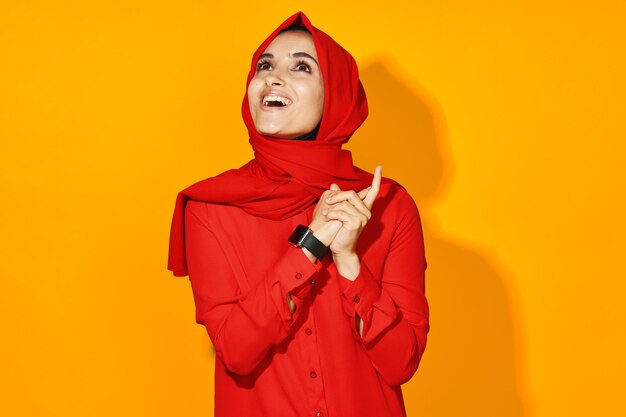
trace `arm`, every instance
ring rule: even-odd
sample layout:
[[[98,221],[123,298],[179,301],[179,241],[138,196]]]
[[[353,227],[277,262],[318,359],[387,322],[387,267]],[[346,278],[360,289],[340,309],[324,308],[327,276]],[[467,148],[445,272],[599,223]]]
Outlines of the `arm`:
[[[401,209],[383,271],[380,285],[362,260],[355,281],[340,276],[340,285],[344,302],[344,311],[354,319],[353,334],[363,345],[374,367],[385,381],[390,385],[400,385],[410,380],[417,368],[425,348],[429,324],[429,311],[425,293],[425,274],[426,264],[424,252],[423,237],[419,214],[414,201],[405,191],[398,195]],[[360,324],[362,332],[355,327]]]
[[[285,241],[285,251],[278,261],[243,295],[219,241],[208,226],[207,204],[188,201],[185,212],[185,237],[189,275],[196,307],[196,322],[205,326],[214,345],[217,355],[232,372],[243,375],[251,373],[268,353],[272,346],[277,345],[289,335],[290,329],[300,313],[310,291],[309,281],[315,277],[321,268],[321,264],[312,262],[301,249],[296,249]],[[288,306],[288,293],[295,306],[293,315]]]

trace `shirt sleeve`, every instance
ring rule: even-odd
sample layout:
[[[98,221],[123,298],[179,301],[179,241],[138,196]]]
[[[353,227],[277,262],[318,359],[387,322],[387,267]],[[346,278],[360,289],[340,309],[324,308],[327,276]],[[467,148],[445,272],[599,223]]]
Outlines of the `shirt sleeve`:
[[[425,272],[427,265],[425,258],[422,229],[418,209],[410,195],[404,191],[397,196],[400,200],[400,211],[381,279],[377,280],[362,259],[359,274],[354,281],[340,276],[340,284],[345,312],[355,321],[357,314],[363,322],[362,336],[358,333],[356,326],[352,326],[353,335],[364,347],[374,367],[385,381],[391,386],[400,385],[410,380],[417,368],[425,348],[429,326],[429,309],[425,293]]]
[[[219,241],[208,226],[207,203],[188,201],[185,211],[185,240],[189,275],[196,308],[196,322],[205,326],[215,348],[216,354],[230,371],[243,375],[251,373],[267,355],[271,347],[278,344],[289,335],[291,327],[308,301],[312,282],[321,269],[321,262],[312,263],[302,251],[286,242],[284,252],[277,262],[245,293],[241,289]],[[287,303],[287,292],[297,306],[292,316]]]

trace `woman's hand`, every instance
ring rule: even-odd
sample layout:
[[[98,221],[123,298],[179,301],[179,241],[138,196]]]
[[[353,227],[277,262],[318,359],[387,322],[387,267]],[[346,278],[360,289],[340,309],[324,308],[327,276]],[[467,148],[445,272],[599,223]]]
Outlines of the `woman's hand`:
[[[313,231],[313,235],[325,245],[330,247],[332,242],[342,226],[342,222],[339,220],[329,220],[323,213],[327,212],[330,206],[325,200],[333,194],[332,190],[325,190],[313,211],[312,220],[308,227]],[[305,248],[301,248],[304,252],[311,261],[311,262],[315,263],[317,258]],[[371,187],[369,187],[358,193],[360,199],[364,199]],[[331,188],[334,186],[336,191],[340,188],[332,183]]]
[[[330,189],[324,192],[313,211],[312,220],[309,226],[316,238],[329,247],[333,255],[335,263],[342,266],[350,264],[351,268],[344,268],[346,273],[341,275],[355,278],[358,273],[360,263],[356,254],[356,243],[363,228],[371,216],[370,210],[377,195],[380,187],[382,167],[378,166],[375,171],[372,185],[358,192],[352,191],[341,191],[338,185],[332,183]],[[305,253],[313,263],[316,258],[303,247]]]
[[[371,217],[371,209],[375,199],[379,192],[382,175],[382,167],[378,166],[375,171],[372,185],[358,193],[354,191],[343,191],[335,184],[331,184],[330,196],[323,196],[326,204],[320,207],[322,213],[329,224],[339,221],[341,226],[330,243],[330,248],[336,265],[341,275],[349,279],[355,279],[360,270],[360,262],[356,251],[357,241],[363,229]]]
[[[326,200],[326,199],[332,195],[332,191],[326,190],[322,195],[313,211],[312,218],[309,228],[313,231],[313,235],[325,245],[329,247],[342,225],[340,221],[329,221],[322,212],[330,207]]]

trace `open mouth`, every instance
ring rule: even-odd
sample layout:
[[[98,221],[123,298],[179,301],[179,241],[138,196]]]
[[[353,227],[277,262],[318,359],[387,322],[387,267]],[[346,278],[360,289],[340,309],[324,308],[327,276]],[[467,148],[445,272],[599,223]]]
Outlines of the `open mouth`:
[[[291,100],[285,97],[279,96],[278,96],[271,95],[263,97],[262,103],[264,107],[284,107],[289,105],[293,102]]]

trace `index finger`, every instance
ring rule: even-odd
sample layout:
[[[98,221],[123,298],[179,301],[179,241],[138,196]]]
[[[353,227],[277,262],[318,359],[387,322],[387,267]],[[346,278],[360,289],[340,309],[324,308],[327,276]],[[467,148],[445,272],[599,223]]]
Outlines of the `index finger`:
[[[357,193],[358,195],[361,199],[362,201],[365,198],[369,191],[372,187],[370,186],[362,190]]]
[[[363,201],[367,208],[370,210],[379,191],[382,175],[382,166],[377,166],[374,175],[371,188],[367,194]]]

